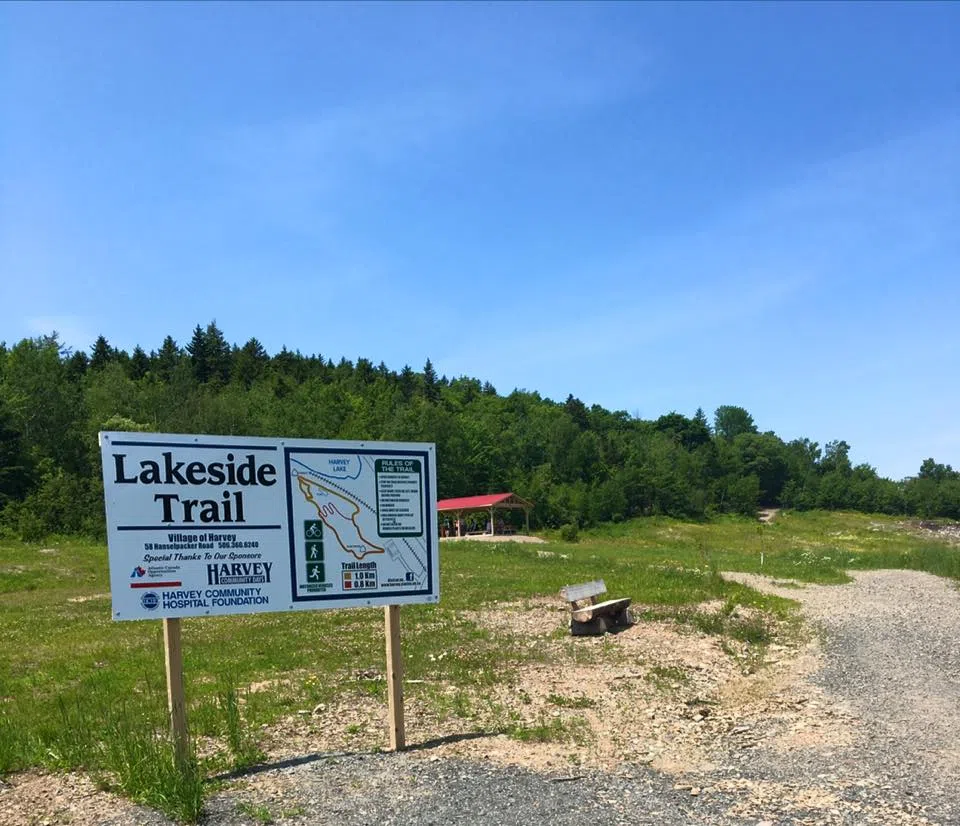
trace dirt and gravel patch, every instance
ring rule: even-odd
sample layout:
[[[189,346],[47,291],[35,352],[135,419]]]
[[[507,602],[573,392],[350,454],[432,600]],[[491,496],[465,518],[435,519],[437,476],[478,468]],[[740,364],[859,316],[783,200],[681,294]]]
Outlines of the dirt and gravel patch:
[[[664,622],[643,622],[613,636],[571,639],[562,632],[567,616],[554,600],[531,600],[470,617],[546,654],[544,661],[523,665],[503,686],[470,692],[436,683],[408,685],[407,728],[412,750],[400,755],[375,753],[384,742],[383,704],[374,699],[306,709],[263,734],[270,760],[263,769],[233,780],[210,800],[207,823],[219,824],[273,821],[295,824],[440,823],[579,823],[594,816],[623,824],[951,824],[960,822],[957,798],[960,764],[952,729],[960,698],[960,596],[952,583],[916,572],[885,571],[857,574],[851,585],[790,587],[736,573],[727,576],[798,601],[817,634],[801,639],[781,627],[758,670],[751,646]],[[12,778],[0,790],[0,822],[11,825],[44,823],[103,824],[165,823],[164,819],[106,795],[74,775],[45,777],[30,774]]]
[[[760,674],[745,674],[757,665],[746,644],[704,634],[669,621],[643,622],[606,637],[571,638],[567,632],[569,613],[556,599],[537,599],[497,606],[496,611],[464,613],[466,617],[493,633],[510,635],[517,646],[535,650],[543,661],[524,664],[501,683],[469,690],[426,680],[407,686],[406,725],[410,743],[429,743],[430,759],[476,759],[540,770],[563,770],[570,767],[604,767],[621,759],[665,769],[712,766],[705,745],[731,728],[765,691],[762,687],[774,672],[779,675],[807,661],[795,657],[801,642],[792,637],[769,647],[768,656],[774,662]],[[383,703],[347,699],[298,713],[264,734],[270,756],[284,760],[313,751],[353,752],[372,751],[383,744]],[[722,610],[720,603],[701,606],[705,612]],[[363,673],[364,680],[383,675]]]
[[[98,788],[90,778],[78,773],[52,774],[29,772],[12,776],[0,782],[0,823],[4,826],[52,826],[56,824],[77,824],[81,826],[131,826],[135,824],[146,826],[169,826],[170,821],[158,813],[150,811]]]
[[[494,535],[486,534],[472,534],[459,537],[453,536],[441,538],[441,542],[459,542],[457,541],[497,543],[505,542],[535,544],[546,544],[546,540],[537,536],[521,534],[498,534]]]
[[[917,571],[852,572],[853,583],[846,586],[805,586],[798,592],[746,574],[726,575],[760,589],[800,600],[806,616],[823,639],[821,665],[810,677],[810,683],[827,696],[842,698],[855,723],[855,738],[849,745],[823,751],[831,781],[871,773],[891,801],[899,801],[905,810],[924,811],[934,823],[960,823],[960,752],[956,738],[956,713],[960,705],[960,597],[956,583]]]
[[[960,524],[923,520],[918,522],[900,523],[897,528],[914,533],[928,539],[933,538],[946,541],[952,544],[960,544]]]

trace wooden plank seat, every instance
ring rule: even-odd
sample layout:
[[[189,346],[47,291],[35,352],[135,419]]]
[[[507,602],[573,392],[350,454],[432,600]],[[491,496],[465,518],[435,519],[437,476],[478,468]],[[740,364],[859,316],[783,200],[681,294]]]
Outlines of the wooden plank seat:
[[[571,614],[570,626],[572,636],[593,636],[605,634],[610,628],[628,626],[634,623],[628,609],[631,603],[631,598],[610,599],[597,603],[597,598],[607,593],[605,583],[601,580],[581,584],[565,586],[560,593],[569,604]]]

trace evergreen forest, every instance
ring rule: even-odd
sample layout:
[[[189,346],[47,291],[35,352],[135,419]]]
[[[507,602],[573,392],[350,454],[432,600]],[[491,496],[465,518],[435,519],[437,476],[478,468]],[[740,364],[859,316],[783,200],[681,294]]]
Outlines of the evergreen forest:
[[[365,440],[427,441],[437,443],[439,498],[510,491],[535,502],[534,527],[587,526],[650,514],[700,519],[721,513],[753,514],[761,507],[844,510],[960,519],[960,473],[928,457],[915,475],[901,481],[880,477],[869,464],[851,465],[848,442],[838,439],[822,446],[806,438],[786,442],[772,432],[760,432],[749,411],[734,405],[721,406],[709,417],[699,409],[690,416],[670,411],[651,421],[584,403],[572,395],[558,402],[521,388],[503,395],[482,378],[438,376],[429,359],[419,372],[408,366],[396,370],[364,358],[333,360],[285,349],[271,356],[255,337],[240,346],[230,344],[215,322],[197,328],[183,346],[169,336],[151,353],[137,346],[129,354],[99,337],[88,353],[66,349],[56,334],[0,345],[0,533],[32,541],[54,533],[104,536],[104,515],[97,432],[119,430]]]

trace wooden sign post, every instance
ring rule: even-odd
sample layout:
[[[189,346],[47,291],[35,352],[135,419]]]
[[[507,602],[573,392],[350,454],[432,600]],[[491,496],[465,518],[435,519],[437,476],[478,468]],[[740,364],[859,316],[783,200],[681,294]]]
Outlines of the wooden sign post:
[[[185,699],[182,656],[180,618],[165,618],[163,622],[168,702],[173,740],[178,764],[184,764],[189,756],[189,745]]]
[[[403,701],[403,664],[400,631],[400,605],[389,605],[384,607],[387,669],[387,681],[390,749],[394,751],[402,751],[405,747],[405,735]]]

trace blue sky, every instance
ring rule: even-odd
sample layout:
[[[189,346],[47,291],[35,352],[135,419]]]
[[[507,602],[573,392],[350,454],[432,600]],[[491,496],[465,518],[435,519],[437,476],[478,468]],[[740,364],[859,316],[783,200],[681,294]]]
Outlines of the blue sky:
[[[960,391],[955,377],[960,346],[960,4],[630,4],[210,5],[0,5],[0,338],[9,342],[57,329],[70,346],[87,349],[101,332],[115,347],[156,349],[168,333],[184,344],[195,325],[215,319],[231,342],[257,336],[266,346],[420,368],[429,356],[440,373],[489,379],[504,394],[518,386],[561,401],[568,395],[645,417],[736,403],[784,438],[847,439],[853,457],[896,479],[914,473],[927,455],[960,467]]]

